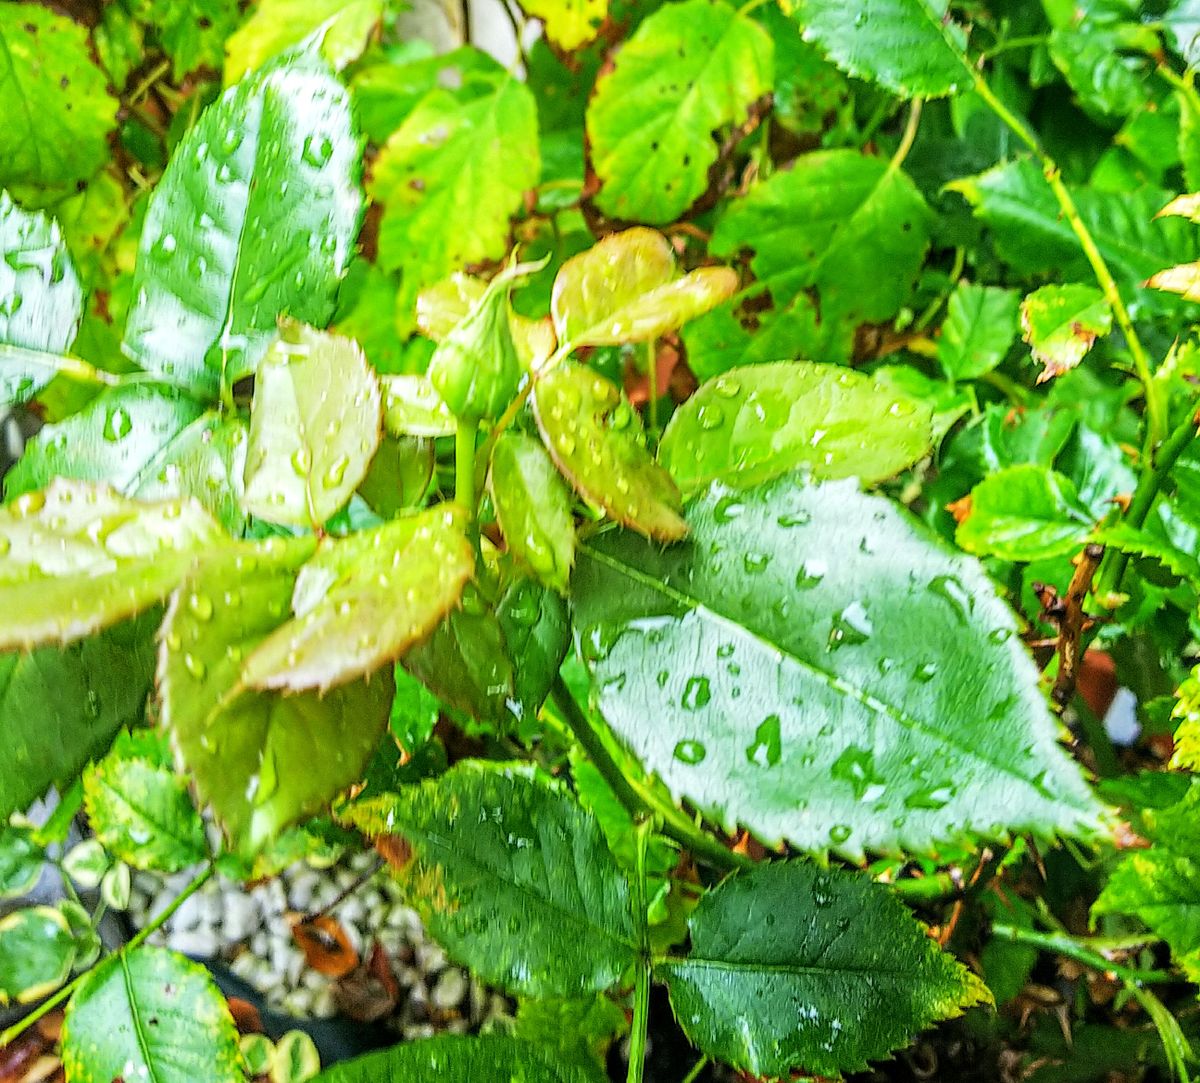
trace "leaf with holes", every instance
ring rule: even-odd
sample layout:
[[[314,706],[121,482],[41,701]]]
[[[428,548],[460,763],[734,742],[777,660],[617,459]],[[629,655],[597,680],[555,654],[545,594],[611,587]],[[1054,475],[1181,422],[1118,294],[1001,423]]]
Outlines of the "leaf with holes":
[[[202,550],[218,545],[225,538],[210,517],[195,503],[166,502],[140,503],[124,499],[105,487],[60,480],[44,492],[28,493],[0,510],[0,604],[6,616],[0,631],[0,650],[27,649],[48,642],[69,643],[123,620],[163,600],[175,587]]]
[[[1017,328],[1018,302],[1016,290],[960,282],[948,300],[946,314],[937,344],[937,359],[946,376],[953,381],[978,378],[993,370],[1004,358],[1015,336]]]
[[[984,984],[931,940],[900,901],[865,875],[818,867],[805,861],[770,863],[732,876],[704,895],[689,921],[692,946],[685,957],[668,958],[655,969],[667,984],[676,1017],[693,1043],[707,1054],[757,1077],[789,1077],[794,1070],[826,1076],[867,1069],[869,1061],[885,1057],[932,1023],[961,1014],[967,1007],[992,1001]]]
[[[1062,748],[1034,666],[1018,638],[1016,620],[975,560],[952,551],[886,498],[862,494],[853,480],[807,485],[787,477],[746,492],[715,485],[688,505],[689,541],[664,550],[623,531],[604,534],[580,549],[572,582],[575,623],[600,710],[621,740],[672,790],[729,830],[741,823],[769,845],[783,839],[812,854],[833,850],[857,862],[866,851],[932,853],[951,840],[1002,839],[1021,832],[1091,836],[1100,831],[1104,812]]]
[[[737,487],[751,487],[801,467],[821,479],[857,476],[867,485],[894,475],[924,457],[932,447],[931,412],[926,405],[864,375],[836,366],[799,362],[782,362],[734,368],[705,384],[676,410],[663,435],[658,458],[686,494],[719,480]]]
[[[288,320],[281,323],[279,335],[258,369],[246,456],[244,508],[264,521],[288,525],[320,527],[347,502],[365,476],[381,439],[382,398],[378,381],[357,343]]]
[[[557,467],[582,497],[603,508],[612,518],[648,536],[667,542],[685,535],[687,528],[679,514],[680,496],[672,479],[653,459],[644,446],[640,420],[614,384],[584,366],[569,361],[535,382],[533,397],[538,428]]]
[[[531,767],[463,762],[441,777],[350,807],[345,821],[371,836],[400,834],[414,850],[411,862],[396,873],[411,904],[419,910],[431,936],[484,980],[521,995],[570,997],[604,990],[616,983],[634,960],[636,943],[628,884],[609,851],[597,822],[560,786]]]
[[[1112,330],[1112,312],[1101,291],[1093,287],[1076,284],[1044,286],[1025,297],[1021,305],[1021,322],[1024,340],[1030,345],[1034,359],[1045,367],[1038,377],[1039,383],[1061,375],[1078,365],[1097,339]]]
[[[114,1079],[146,1079],[164,1083],[187,1083],[201,1078],[211,1083],[243,1083],[244,1076],[237,1032],[225,999],[205,969],[175,952],[145,946],[115,954],[88,973],[72,998],[62,1028],[62,1062],[68,1077],[81,1083],[106,1083]]]
[[[274,64],[226,91],[182,138],[152,196],[141,236],[124,348],[141,367],[209,398],[255,370],[274,337],[280,314],[323,327],[333,314],[336,288],[348,264],[360,220],[359,151],[351,121],[348,95],[317,55],[307,52]]]

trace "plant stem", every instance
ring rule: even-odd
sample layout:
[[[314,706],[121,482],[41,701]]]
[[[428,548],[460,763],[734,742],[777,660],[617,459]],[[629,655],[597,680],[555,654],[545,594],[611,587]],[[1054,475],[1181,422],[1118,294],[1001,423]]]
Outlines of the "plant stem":
[[[996,115],[1005,123],[1036,157],[1063,213],[1077,238],[1108,304],[1124,336],[1144,393],[1148,423],[1146,447],[1152,447],[1160,441],[1165,432],[1166,420],[1164,404],[1153,384],[1149,360],[1110,270],[1087,226],[1083,221],[1073,198],[1062,180],[1059,168],[1051,156],[1044,151],[1034,133],[994,93],[981,72],[972,66],[975,90]]]
[[[645,363],[647,368],[648,392],[648,417],[650,430],[657,437],[659,427],[658,422],[658,402],[659,394],[657,372],[657,358],[656,341],[652,339],[645,344]]]
[[[642,1083],[644,1070],[648,1024],[651,969],[649,935],[647,923],[646,876],[646,857],[649,835],[655,825],[651,818],[637,825],[636,864],[634,883],[634,905],[639,941],[639,956],[636,965],[633,1020],[631,1029],[627,1083]]]
[[[704,1069],[708,1065],[709,1061],[708,1056],[702,1056],[680,1083],[694,1083]]]
[[[919,97],[912,100],[907,121],[900,141],[889,163],[888,170],[892,173],[899,168],[907,157],[915,140],[919,126],[923,102]]]
[[[476,493],[475,486],[476,441],[477,427],[473,421],[458,419],[455,435],[455,501],[465,508],[469,517],[469,533],[473,540],[477,537]]]
[[[1045,933],[1008,925],[992,925],[992,934],[1001,939],[1025,944],[1072,959],[1092,969],[1109,973],[1135,985],[1175,983],[1183,980],[1170,972],[1154,970],[1142,970],[1113,963],[1086,944],[1071,936],[1061,933]]]
[[[95,970],[94,966],[80,974],[16,1023],[0,1034],[0,1049],[5,1048],[38,1020],[69,998],[86,977]],[[173,915],[183,902],[203,886],[216,870],[210,863],[181,891],[169,905],[140,931],[122,948],[116,954],[133,951],[138,947]],[[111,953],[104,961],[113,957]]]

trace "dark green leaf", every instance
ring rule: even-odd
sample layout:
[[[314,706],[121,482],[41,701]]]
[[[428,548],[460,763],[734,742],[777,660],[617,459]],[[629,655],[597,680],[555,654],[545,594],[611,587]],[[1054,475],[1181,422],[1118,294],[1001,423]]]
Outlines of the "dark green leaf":
[[[37,841],[34,828],[14,823],[0,827],[0,899],[19,897],[31,891],[41,877],[43,867],[44,851]]]
[[[989,286],[960,282],[949,298],[938,344],[938,360],[943,370],[951,380],[974,379],[991,371],[1002,361],[1017,332],[1018,299],[1016,291]]]
[[[503,634],[506,652],[512,663],[514,675],[514,701],[506,705],[509,712],[520,720],[535,721],[570,646],[571,632],[566,602],[556,593],[532,578],[515,578],[508,586],[496,607],[497,617]]]
[[[866,850],[932,852],[948,841],[1025,832],[1091,835],[1098,829],[1103,812],[1061,747],[1032,663],[1016,635],[1016,621],[976,562],[951,551],[885,498],[860,494],[852,481],[805,485],[783,478],[754,491],[735,492],[718,485],[688,506],[689,542],[664,551],[627,533],[605,534],[581,550],[572,583],[576,627],[604,716],[619,736],[666,785],[727,828],[742,823],[768,844],[782,839],[816,854],[831,849],[857,860]]]
[[[349,808],[346,821],[372,836],[400,834],[413,849],[414,857],[398,874],[410,901],[419,910],[431,935],[454,957],[484,979],[521,995],[569,997],[602,991],[618,981],[635,956],[635,937],[630,908],[630,889],[606,845],[598,824],[562,788],[531,768],[466,761],[440,778]]]
[[[38,1001],[53,991],[68,978],[75,955],[75,944],[67,921],[59,910],[46,906],[35,906],[15,910],[0,920],[0,1005],[6,1005],[12,1000],[22,1004]]]
[[[409,437],[384,437],[359,488],[358,492],[372,510],[382,518],[393,518],[420,505],[427,493],[435,465],[434,445],[431,440]]]
[[[390,711],[389,728],[393,737],[409,758],[430,739],[441,712],[441,702],[419,681],[407,673],[402,666],[397,665],[394,670],[395,692]]]
[[[865,876],[795,861],[766,864],[730,878],[704,896],[689,921],[691,948],[686,958],[669,959],[656,968],[668,983],[673,1008],[686,1034],[704,1052],[755,1076],[788,1077],[794,1069],[827,1076],[868,1068],[867,1062],[886,1056],[935,1021],[958,1015],[971,1005],[990,1002],[991,996],[978,978],[935,945],[899,900]]]

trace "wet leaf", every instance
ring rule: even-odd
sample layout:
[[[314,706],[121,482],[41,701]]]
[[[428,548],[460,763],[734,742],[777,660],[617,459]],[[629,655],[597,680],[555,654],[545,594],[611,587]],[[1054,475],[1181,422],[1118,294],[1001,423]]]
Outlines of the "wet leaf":
[[[568,493],[557,471],[542,445],[531,437],[510,431],[503,435],[493,450],[489,479],[489,487],[495,512],[509,550],[533,571],[541,581],[564,594],[574,560],[575,530]]]
[[[584,499],[603,508],[612,518],[648,536],[665,541],[676,540],[686,534],[686,525],[679,515],[679,493],[669,475],[657,465],[642,443],[641,421],[613,383],[582,365],[569,361],[536,381],[533,398],[538,428],[556,466]]]
[[[509,583],[496,607],[496,613],[504,638],[506,653],[512,661],[514,676],[514,702],[507,704],[508,711],[519,720],[534,724],[571,645],[571,627],[565,599],[533,578],[516,577]]]
[[[688,1037],[704,1052],[757,1077],[788,1077],[794,1069],[829,1077],[860,1070],[902,1046],[931,1023],[958,1015],[969,1006],[992,1001],[980,979],[937,947],[898,899],[865,876],[796,861],[767,864],[731,877],[704,895],[689,921],[692,947],[685,958],[669,958],[656,969],[666,979],[674,1012]]]
[[[0,6],[0,53],[5,59],[0,71],[0,108],[6,121],[0,134],[0,188],[18,184],[63,189],[93,175],[109,158],[107,138],[114,125],[118,102],[109,94],[105,75],[92,61],[85,27],[36,3],[8,3]]]
[[[626,533],[604,533],[581,549],[572,583],[575,624],[600,710],[618,736],[670,789],[729,830],[742,823],[767,845],[782,839],[807,852],[835,851],[857,861],[868,851],[932,853],[951,840],[1006,837],[1015,833],[1091,835],[1099,829],[1103,813],[1078,770],[1057,743],[1058,731],[1039,685],[1038,673],[1019,640],[1015,618],[976,561],[948,549],[907,514],[882,497],[861,494],[853,481],[802,484],[788,477],[747,492],[716,485],[688,505],[689,542],[664,550]]]
[[[938,341],[937,356],[942,369],[950,380],[975,379],[993,370],[1004,358],[1016,334],[1017,328],[1018,302],[1016,291],[997,287],[960,282],[950,296]]]
[[[1100,289],[1076,284],[1044,286],[1025,297],[1021,307],[1021,322],[1024,341],[1031,346],[1034,359],[1045,367],[1038,377],[1039,383],[1063,374],[1079,364],[1097,338],[1108,333],[1112,325],[1112,313]]]
[[[380,386],[361,349],[352,341],[285,320],[256,377],[246,461],[244,507],[265,521],[287,525],[320,527],[346,503],[365,476],[380,442],[382,407]]]
[[[19,898],[32,890],[42,875],[45,852],[35,837],[35,829],[18,823],[11,823],[0,827],[0,899]]]
[[[276,334],[277,317],[285,313],[297,320],[324,327],[333,313],[336,288],[346,269],[359,225],[361,194],[358,185],[359,151],[351,122],[348,95],[317,56],[307,53],[270,66],[226,91],[182,138],[151,198],[140,242],[124,348],[145,369],[209,398],[254,371]]]
[[[297,570],[312,550],[312,539],[239,546],[213,556],[174,595],[162,627],[158,672],[163,724],[170,733],[180,769],[191,779],[201,800],[210,803],[227,836],[244,852],[255,854],[284,828],[321,810],[337,793],[359,780],[386,726],[393,688],[389,671],[325,694],[305,693],[284,696],[247,688],[242,676],[243,660],[287,619]]]
[[[617,219],[663,225],[676,219],[707,190],[709,168],[717,161],[722,132],[748,121],[753,103],[772,89],[773,51],[770,37],[757,23],[720,0],[688,0],[663,7],[646,19],[621,47],[612,70],[600,76],[587,109],[587,131],[594,167],[603,185],[595,201],[602,211]]]
[[[737,275],[728,268],[704,268],[679,276],[672,247],[663,235],[647,228],[635,228],[607,236],[591,248],[565,261],[555,277],[551,305],[557,337],[573,347],[648,342],[676,329],[729,297],[737,288]]]
[[[89,973],[70,1001],[63,1028],[62,1061],[69,1078],[80,1083],[107,1083],[118,1078],[155,1080],[159,1083],[185,1083],[201,1079],[214,1083],[243,1083],[244,1077],[237,1033],[224,998],[203,967],[170,950],[146,947],[119,952]]]
[[[252,13],[225,42],[225,84],[231,85],[285,50],[298,44],[320,27],[326,26],[319,50],[334,69],[340,71],[361,55],[370,34],[380,19],[384,4],[380,0],[259,0]]]
[[[932,447],[931,412],[926,405],[868,377],[841,367],[803,362],[781,362],[736,368],[706,383],[676,410],[663,435],[658,458],[686,494],[719,480],[737,487],[751,487],[803,466],[819,479],[857,476],[867,485],[894,475],[924,457]]]
[[[532,768],[466,761],[439,778],[349,808],[346,821],[368,834],[401,833],[412,847],[416,857],[397,874],[411,904],[419,910],[429,932],[457,960],[485,980],[522,995],[571,997],[613,986],[633,960],[635,942],[628,885],[607,848],[598,824],[562,788]]]
[[[246,658],[241,677],[249,687],[294,691],[309,689],[325,690],[372,673],[426,637],[460,599],[464,586],[475,570],[473,551],[465,536],[465,516],[457,505],[443,505],[339,541],[327,540],[299,574],[293,606],[297,616],[271,633]]]
[[[1078,549],[1094,525],[1095,517],[1080,500],[1070,480],[1057,472],[1031,463],[1007,468],[991,475],[972,490],[969,515],[958,525],[956,542],[969,552],[1012,561],[1029,561],[1064,555]]]
[[[69,976],[75,956],[75,942],[67,921],[58,910],[48,906],[33,906],[15,910],[0,920],[0,1005],[7,1005],[11,1000],[21,1004],[36,1002],[58,988]]]
[[[425,375],[389,375],[382,378],[380,382],[384,393],[384,423],[388,432],[396,436],[432,437],[453,435],[457,425],[456,419]]]
[[[219,545],[224,538],[216,524],[197,504],[174,502],[139,503],[122,498],[106,487],[63,480],[56,481],[45,492],[27,493],[0,510],[0,605],[6,616],[0,631],[0,650],[27,649],[49,642],[69,643],[125,619],[163,600],[184,576],[200,550]]]
[[[385,437],[380,444],[366,475],[358,487],[358,492],[374,512],[382,518],[394,518],[419,506],[428,491],[435,467],[434,445],[431,440],[409,437]]]

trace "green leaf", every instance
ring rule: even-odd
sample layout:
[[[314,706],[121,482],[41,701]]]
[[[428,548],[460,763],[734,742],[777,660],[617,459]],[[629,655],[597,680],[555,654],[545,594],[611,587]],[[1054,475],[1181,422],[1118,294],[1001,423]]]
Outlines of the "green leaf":
[[[384,423],[388,432],[398,436],[407,435],[425,437],[449,436],[456,432],[457,420],[424,375],[389,375],[381,379],[384,396]]]
[[[640,420],[614,384],[583,365],[567,361],[535,382],[533,399],[538,428],[556,466],[584,499],[603,508],[614,519],[650,537],[670,542],[683,536],[688,528],[679,515],[680,499],[675,484],[644,447]]]
[[[247,852],[256,852],[284,828],[321,810],[334,795],[359,779],[386,726],[393,690],[390,672],[319,695],[313,692],[282,696],[246,688],[242,676],[243,659],[286,620],[297,568],[311,550],[312,540],[241,547],[212,556],[174,595],[162,628],[158,676],[164,726],[170,731],[179,763],[192,780],[200,798],[211,805],[226,834]]]
[[[169,445],[202,415],[203,408],[195,401],[164,385],[134,384],[103,391],[81,411],[56,424],[46,425],[29,444],[5,480],[5,492],[8,499],[47,487],[56,476],[106,483],[127,494],[137,491],[146,479],[144,472],[162,456]]]
[[[0,920],[0,1005],[6,1005],[13,1000],[21,1004],[38,1001],[59,987],[69,976],[75,955],[75,944],[67,921],[58,910],[47,906],[35,906],[15,910]]]
[[[139,620],[65,648],[46,647],[30,652],[0,654],[0,741],[7,752],[0,759],[0,820],[26,808],[52,785],[66,786],[90,759],[102,755],[121,726],[140,721],[151,684],[154,664],[151,636],[158,614],[152,613]]]
[[[989,476],[971,491],[969,513],[956,530],[956,542],[968,552],[1013,561],[1030,561],[1064,555],[1077,549],[1087,537],[1094,523],[1094,516],[1082,503],[1069,479],[1046,467],[1029,464],[1010,467]]]
[[[24,649],[51,642],[70,643],[134,615],[164,599],[186,573],[201,549],[216,545],[224,538],[217,526],[197,504],[174,502],[138,503],[124,499],[107,488],[62,479],[43,492],[25,494],[0,510],[0,605],[6,616],[0,631],[0,650]]]
[[[200,862],[208,852],[203,824],[188,795],[186,779],[178,775],[167,765],[114,749],[105,759],[85,772],[83,780],[85,807],[92,831],[109,853],[132,867],[168,873],[176,872]]]
[[[514,700],[506,705],[510,715],[534,724],[571,644],[571,628],[566,603],[557,593],[531,578],[517,577],[510,582],[496,607],[496,613],[504,638],[506,652],[512,663],[514,675]]]
[[[1016,635],[1017,623],[976,561],[952,551],[885,498],[861,494],[853,481],[806,485],[782,478],[756,490],[738,493],[717,485],[688,505],[689,542],[664,551],[627,533],[607,533],[580,550],[572,583],[575,623],[601,711],[620,739],[672,790],[729,830],[740,823],[769,845],[782,839],[807,852],[836,851],[856,861],[868,850],[931,853],[948,841],[1023,833],[1092,835],[1103,811],[1062,749],[1034,667]]]
[[[277,316],[285,313],[300,321],[323,327],[333,314],[336,288],[349,262],[360,219],[359,152],[351,121],[348,95],[316,56],[306,54],[272,66],[226,91],[182,138],[150,201],[140,243],[124,349],[141,367],[210,398],[252,372],[275,337]]]
[[[316,689],[320,692],[373,672],[427,636],[457,602],[474,570],[474,553],[465,536],[465,517],[458,505],[445,505],[322,545],[300,573],[293,602],[297,616],[268,635],[246,658],[241,677],[249,687],[290,691]]]
[[[67,187],[94,174],[109,159],[108,134],[113,129],[118,103],[108,92],[106,77],[92,60],[85,27],[36,3],[6,3],[0,7],[0,111],[6,119],[0,137],[0,188],[17,184],[41,187]]]
[[[26,894],[32,890],[40,878],[43,870],[44,850],[36,840],[34,828],[16,823],[0,826],[0,899],[15,898]]]
[[[574,559],[575,531],[568,494],[552,462],[541,444],[530,436],[507,431],[497,442],[493,451],[489,476],[489,487],[495,512],[509,551],[529,567],[542,582],[561,593],[565,593]]]
[[[409,758],[429,741],[441,713],[441,702],[420,681],[409,675],[401,665],[394,667],[395,693],[390,710],[389,729],[394,739]]]
[[[993,370],[1004,358],[1017,332],[1018,303],[1016,290],[960,282],[948,300],[946,314],[938,341],[937,355],[939,363],[950,380],[975,379]]]
[[[1200,584],[1200,563],[1195,554],[1184,550],[1172,543],[1170,539],[1158,536],[1149,530],[1136,528],[1123,519],[1110,526],[1095,531],[1094,541],[1131,555],[1152,558],[1158,561],[1174,574],[1195,584]]]
[[[164,1083],[185,1083],[202,1078],[210,1083],[243,1083],[244,1078],[236,1028],[224,998],[203,967],[172,951],[144,947],[117,953],[88,974],[70,1001],[63,1026],[62,1057],[65,1072],[80,1083],[106,1083],[113,1079],[146,1079]]]
[[[713,234],[710,253],[730,258],[747,249],[751,252],[750,265],[759,281],[768,288],[776,308],[786,307],[801,290],[817,290],[821,323],[852,324],[889,321],[908,300],[929,243],[931,213],[919,191],[903,171],[884,160],[848,150],[817,151],[800,157],[789,170],[781,171],[728,204]]]
[[[708,171],[718,159],[722,131],[748,122],[755,102],[770,92],[773,84],[773,51],[770,36],[755,22],[720,0],[688,0],[665,6],[649,16],[619,50],[612,69],[599,77],[587,111],[587,132],[593,165],[602,183],[595,202],[604,213],[618,219],[663,224],[676,220],[705,192],[709,184]]]
[[[220,68],[223,42],[239,22],[240,6],[237,0],[124,0],[140,30],[144,28],[172,60],[172,76],[176,83],[202,65],[215,70]]]
[[[971,85],[973,74],[964,55],[965,33],[949,19],[946,3],[937,0],[788,0],[783,5],[803,26],[805,40],[816,43],[839,68],[853,76],[875,82],[902,97],[941,97]]]
[[[659,446],[659,459],[685,493],[692,493],[716,480],[741,488],[754,486],[802,466],[820,479],[856,476],[868,485],[894,475],[924,457],[932,447],[931,411],[923,404],[850,369],[806,362],[780,362],[733,369],[701,386],[673,415]]]
[[[689,1039],[705,1053],[757,1077],[788,1077],[794,1069],[829,1077],[860,1070],[902,1046],[931,1023],[961,1014],[965,1008],[992,1000],[980,979],[938,948],[897,898],[865,876],[797,861],[770,863],[731,877],[704,895],[689,921],[691,948],[686,958],[669,958],[655,969],[667,982],[674,1011]]]
[[[278,54],[297,44],[326,23],[320,51],[334,69],[339,71],[360,56],[375,25],[379,22],[384,6],[382,0],[259,0],[251,15],[225,42],[225,83],[231,85]]]
[[[243,504],[249,512],[271,523],[320,528],[346,503],[365,476],[381,437],[382,400],[379,384],[361,349],[352,341],[287,320],[257,371],[249,435]]]
[[[578,1061],[586,1058],[598,1066],[604,1065],[607,1052],[613,1041],[627,1033],[629,1026],[624,1010],[608,996],[598,994],[587,998],[524,1000],[519,1004],[513,1032],[515,1037],[556,1052],[563,1058]]]
[[[1076,284],[1044,286],[1025,297],[1021,305],[1021,322],[1024,340],[1031,346],[1034,359],[1043,365],[1044,369],[1038,376],[1039,383],[1063,374],[1078,365],[1099,336],[1107,334],[1112,327],[1112,312],[1101,291],[1093,287]]]
[[[471,264],[502,258],[508,247],[510,218],[519,210],[524,191],[537,184],[540,167],[538,150],[536,105],[528,87],[502,72],[493,84],[478,83],[476,94],[463,100],[447,89],[435,89],[426,96],[388,140],[373,167],[370,195],[385,207],[379,233],[379,263],[385,270],[402,270],[403,280],[398,318],[406,322],[420,290]]]
[[[561,1058],[555,1052],[506,1035],[492,1034],[479,1037],[446,1035],[430,1039],[401,1043],[384,1050],[334,1066],[318,1076],[314,1083],[393,1083],[421,1079],[436,1079],[441,1083],[503,1083],[600,1083],[600,1074]]]
[[[567,260],[558,271],[553,286],[551,310],[558,339],[576,348],[652,341],[700,315],[730,296],[737,288],[737,275],[728,268],[702,268],[678,277],[673,248],[663,235],[647,228],[635,228],[606,236],[595,246]]]
[[[457,960],[483,979],[520,995],[570,997],[601,991],[615,984],[633,961],[636,949],[629,886],[608,849],[598,825],[561,786],[531,768],[465,761],[438,778],[349,808],[346,821],[373,837],[399,833],[413,849],[414,857],[398,874],[411,904],[418,909],[429,932]]]
[[[1145,285],[1154,289],[1178,295],[1185,301],[1194,303],[1200,300],[1200,262],[1190,262],[1172,266],[1159,271],[1152,275],[1146,280]]]
[[[435,467],[435,454],[433,441],[411,437],[385,437],[371,462],[366,476],[358,486],[358,493],[375,513],[384,519],[396,517],[419,506],[428,492]]]

